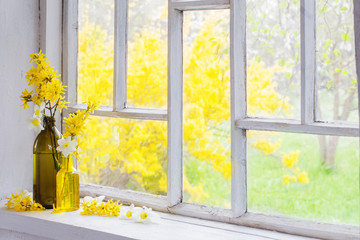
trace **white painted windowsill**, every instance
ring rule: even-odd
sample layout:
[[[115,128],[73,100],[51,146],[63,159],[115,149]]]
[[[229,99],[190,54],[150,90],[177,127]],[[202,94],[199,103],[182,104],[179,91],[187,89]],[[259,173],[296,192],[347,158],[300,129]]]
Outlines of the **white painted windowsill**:
[[[217,239],[225,240],[232,239],[261,240],[277,239],[282,240],[298,240],[311,239],[302,237],[264,230],[228,224],[209,221],[158,212],[161,218],[161,223],[157,224],[146,224],[120,219],[116,217],[94,216],[84,216],[79,214],[80,210],[72,212],[51,214],[52,210],[48,210],[39,212],[17,212],[13,210],[9,210],[3,205],[7,202],[3,199],[0,203],[0,239],[76,239],[97,240],[104,239],[108,240],[117,239],[160,239],[173,240],[204,239],[208,240]]]

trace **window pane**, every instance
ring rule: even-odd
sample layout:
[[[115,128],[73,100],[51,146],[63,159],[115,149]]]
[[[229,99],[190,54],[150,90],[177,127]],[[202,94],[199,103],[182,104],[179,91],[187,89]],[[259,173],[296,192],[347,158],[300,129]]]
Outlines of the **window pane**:
[[[166,108],[167,100],[167,0],[129,0],[128,25],[128,46],[127,91],[127,102],[129,106],[141,107]]]
[[[360,198],[359,185],[359,138],[286,133],[262,132],[249,131],[248,136],[248,191],[249,209],[254,212],[277,213],[314,220],[335,223],[360,224],[360,207],[359,202]]]
[[[167,180],[166,149],[167,144],[166,135],[166,122],[150,120],[135,120],[101,117],[92,117],[88,122],[81,146],[82,152],[79,166],[81,179],[82,183],[94,183],[102,185],[115,187],[121,189],[129,189],[151,193],[155,194],[166,195]]]
[[[358,115],[357,108],[358,104],[357,97],[355,60],[353,10],[353,0],[328,1],[322,0],[317,0],[317,80],[317,111],[316,116],[317,120],[334,121],[347,121],[358,122]]]
[[[247,24],[246,28],[247,44],[247,110],[249,116],[280,118],[300,118],[300,5],[299,0],[281,0],[277,1],[269,0],[247,0]]]
[[[78,69],[78,103],[83,103],[90,96],[95,96],[101,105],[112,105],[113,93],[113,55],[114,49],[113,45],[114,41],[114,0],[79,0],[79,36]]]
[[[230,92],[229,35],[229,10],[217,10],[216,11],[184,12],[184,81],[183,104],[184,118],[183,122],[184,170],[184,201],[204,204],[224,208],[230,208],[230,181],[231,177],[230,152]]]

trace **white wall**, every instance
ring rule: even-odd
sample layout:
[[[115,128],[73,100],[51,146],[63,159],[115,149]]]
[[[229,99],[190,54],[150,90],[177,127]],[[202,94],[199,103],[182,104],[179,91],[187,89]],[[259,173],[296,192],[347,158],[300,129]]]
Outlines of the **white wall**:
[[[32,190],[32,145],[36,135],[30,130],[28,130],[25,120],[32,115],[32,110],[24,110],[21,106],[20,96],[22,91],[27,85],[25,78],[26,72],[31,66],[29,62],[29,53],[37,52],[39,49],[39,0],[0,0],[0,200],[15,190],[20,191],[24,189]]]

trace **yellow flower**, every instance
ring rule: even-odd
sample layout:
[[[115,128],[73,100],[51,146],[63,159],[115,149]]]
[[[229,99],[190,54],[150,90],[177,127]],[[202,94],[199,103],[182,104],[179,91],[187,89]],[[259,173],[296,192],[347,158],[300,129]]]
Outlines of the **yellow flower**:
[[[65,89],[64,88],[61,82],[57,79],[53,79],[52,81],[46,84],[46,87],[44,95],[45,99],[49,101],[53,104],[54,104],[58,101],[64,98],[62,95]]]
[[[132,211],[128,210],[126,213],[126,217],[128,218],[132,218]]]
[[[160,221],[160,219],[159,215],[154,212],[153,212],[151,208],[148,208],[144,206],[143,207],[140,213],[137,213],[137,215],[135,219],[136,222],[147,223],[155,223]]]
[[[72,136],[72,137],[81,135],[84,129],[85,121],[84,117],[85,113],[85,111],[78,110],[76,113],[71,113],[68,118],[64,118],[65,128],[64,137]]]
[[[30,63],[34,61],[36,61],[38,64],[47,59],[45,56],[45,53],[44,55],[40,49],[39,53],[35,53],[29,54],[31,58]]]
[[[300,154],[300,151],[294,151],[296,152],[292,152],[288,154],[283,153],[282,155],[282,159],[283,163],[287,168],[291,168],[297,163],[299,154]]]
[[[79,213],[82,215],[92,215],[96,213],[98,208],[98,206],[97,208],[98,203],[96,199],[88,202],[82,202],[84,203],[80,206],[83,208],[83,211]]]
[[[103,204],[103,201],[99,207],[98,203],[96,199],[94,200],[85,202],[80,206],[84,209],[83,210],[80,214],[85,215],[91,215],[96,214],[100,216],[105,215],[111,217],[111,216],[115,216],[116,217],[120,215],[120,208],[123,204],[119,204],[119,201],[115,202],[114,203],[112,199]]]
[[[54,70],[54,67],[51,67],[50,63],[46,61],[45,54],[41,53],[41,49],[39,53],[34,53],[30,54],[31,59],[30,62],[34,62],[38,65],[30,69],[25,76],[27,80],[29,85],[33,86],[35,89],[35,94],[30,98],[34,103],[40,105],[42,101],[48,103],[48,101],[55,105],[56,103],[64,98],[62,95],[64,90],[64,87],[58,77],[61,76],[56,73],[58,72]],[[63,102],[60,109],[64,108],[64,104]]]
[[[43,102],[43,100],[40,96],[39,94],[35,94],[31,97],[31,101],[36,104],[39,105]]]
[[[66,104],[70,103],[62,100],[61,99],[58,103],[58,108],[61,113],[63,109],[67,109],[69,107],[67,106],[66,105]]]
[[[283,178],[283,184],[284,182],[287,186],[290,182],[291,181],[295,182],[296,181],[296,177],[294,176],[289,175],[285,175]]]
[[[72,139],[70,135],[69,137],[64,138],[64,137],[58,140],[58,146],[56,149],[56,150],[61,151],[64,157],[66,157],[70,154],[77,150],[77,141],[76,139]]]
[[[281,147],[281,140],[279,140],[275,143],[272,143],[267,141],[261,140],[257,140],[251,145],[261,151],[266,155],[268,155],[272,153],[276,150]]]
[[[309,180],[307,172],[303,171],[297,176],[297,180],[301,183],[302,183],[306,184],[309,183]]]
[[[41,79],[39,77],[39,73],[40,69],[38,67],[34,68],[33,65],[30,70],[27,73],[25,77],[27,80],[29,84],[30,85],[35,87],[36,86],[40,84],[41,83]]]
[[[14,194],[12,192],[12,196],[10,198],[6,197],[6,199],[8,199],[7,203],[4,205],[6,205],[8,209],[13,209],[16,211],[38,211],[46,209],[40,204],[32,201],[32,197],[30,193],[26,191],[22,191],[19,195],[18,193]]]
[[[141,212],[140,217],[142,220],[146,220],[148,216],[149,215],[145,212]]]
[[[92,95],[88,97],[87,100],[82,103],[87,105],[87,108],[88,112],[92,112],[97,109],[100,103],[99,99],[94,95]]]
[[[41,130],[45,129],[44,128],[42,124],[42,122],[40,118],[34,117],[33,117],[26,119],[26,120],[29,129],[33,129],[36,133],[37,134],[39,134]]]
[[[44,114],[43,112],[45,108],[45,103],[43,102],[39,105],[36,104],[34,107],[34,112],[33,117],[36,118],[40,119],[42,118]]]
[[[89,116],[91,111],[95,110],[98,107],[96,103],[88,101],[88,105],[86,110],[79,110],[75,113],[71,113],[68,118],[64,118],[65,128],[64,137],[72,136],[72,137],[81,135],[83,133],[85,126],[85,122],[86,120]]]
[[[23,103],[22,106],[24,106],[24,110],[25,109],[29,108],[30,110],[30,105],[29,107],[28,102],[31,102],[33,91],[29,92],[28,91],[26,88],[22,93],[22,96],[21,94],[20,98]]]
[[[27,102],[25,102],[21,105],[25,108],[23,109],[30,109],[30,107]]]

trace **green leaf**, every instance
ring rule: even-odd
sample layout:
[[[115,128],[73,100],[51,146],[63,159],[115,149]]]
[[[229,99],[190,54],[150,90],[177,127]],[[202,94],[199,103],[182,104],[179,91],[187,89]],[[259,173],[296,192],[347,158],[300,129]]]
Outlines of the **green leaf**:
[[[337,50],[335,50],[333,51],[335,55],[340,56],[340,52]]]
[[[299,53],[296,53],[295,56],[295,61],[298,61],[299,57]]]
[[[339,9],[342,11],[346,11],[348,8],[345,6],[344,6]]]
[[[351,81],[353,86],[356,87],[357,83],[357,81],[354,77]]]
[[[346,76],[348,75],[348,71],[347,70],[343,70],[342,73],[345,77]]]
[[[329,50],[330,47],[332,42],[334,42],[332,40],[328,39],[325,41],[324,48],[325,50]]]
[[[350,35],[348,33],[344,33],[343,35],[342,33],[342,38],[345,42],[346,41],[350,40]]]
[[[335,73],[338,73],[342,71],[343,70],[339,68],[335,68]]]
[[[274,31],[280,28],[280,26],[281,25],[277,24],[273,27],[272,31]]]
[[[286,8],[288,4],[288,3],[284,1],[285,2],[281,2],[280,4],[280,8]]]
[[[332,82],[329,82],[326,84],[326,88],[329,89],[330,89],[332,84],[330,83]]]
[[[286,60],[281,59],[278,61],[278,65],[282,67],[284,66],[286,62],[284,61]]]
[[[286,74],[285,72],[285,77],[289,79],[292,77],[292,74],[288,72]]]
[[[327,11],[328,7],[329,6],[325,5],[324,6],[321,10],[320,8],[320,13],[323,13]]]
[[[261,58],[259,56],[255,56],[255,61],[259,63],[260,61],[261,63]]]

